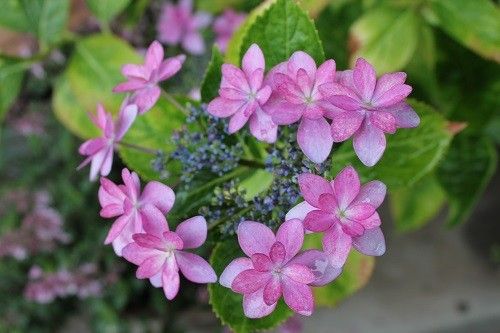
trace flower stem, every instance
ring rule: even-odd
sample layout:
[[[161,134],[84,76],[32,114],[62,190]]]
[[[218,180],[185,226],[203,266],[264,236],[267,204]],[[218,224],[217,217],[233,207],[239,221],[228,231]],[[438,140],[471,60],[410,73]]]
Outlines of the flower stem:
[[[149,154],[153,155],[157,155],[158,151],[159,150],[156,150],[148,148],[133,144],[121,141],[117,143],[121,145],[121,146],[133,149]]]
[[[191,115],[190,114],[189,110],[187,109],[183,106],[171,95],[164,90],[162,89],[161,95],[166,99],[173,105],[187,116]]]

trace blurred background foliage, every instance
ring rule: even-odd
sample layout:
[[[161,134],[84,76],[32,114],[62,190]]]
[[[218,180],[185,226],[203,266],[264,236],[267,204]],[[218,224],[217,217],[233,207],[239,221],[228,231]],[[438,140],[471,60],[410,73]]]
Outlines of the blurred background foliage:
[[[22,259],[0,253],[0,332],[52,332],[63,327],[72,316],[85,316],[97,332],[123,332],[132,327],[160,331],[169,325],[168,332],[185,331],[191,326],[216,325],[207,308],[207,289],[186,285],[183,297],[175,302],[166,302],[161,292],[135,279],[132,267],[117,259],[111,248],[101,245],[108,225],[98,217],[97,184],[87,182],[87,174],[74,172],[81,158],[77,154],[79,139],[93,137],[97,132],[87,117],[99,100],[111,111],[117,111],[122,99],[110,91],[121,79],[120,69],[123,64],[141,62],[139,53],[155,38],[155,23],[162,0],[2,0],[0,4],[0,208],[0,241],[21,228],[27,211],[16,206],[40,191],[48,193],[51,208],[56,210],[64,222],[62,227],[71,239],[49,251],[37,250]],[[357,57],[364,57],[374,65],[379,74],[391,71],[405,71],[412,86],[413,105],[423,119],[419,129],[399,132],[389,138],[388,148],[381,162],[371,169],[360,169],[363,179],[379,178],[388,184],[390,190],[389,205],[397,231],[406,232],[421,228],[446,207],[448,226],[455,226],[467,220],[497,167],[497,153],[500,142],[500,12],[498,2],[489,0],[303,0],[296,3],[314,19],[317,31],[303,30],[309,37],[308,51],[319,60],[333,58],[340,70],[349,68]],[[75,270],[86,262],[96,265],[102,290],[95,296],[58,298],[48,305],[36,303],[24,297],[30,269],[36,265],[44,271]],[[267,7],[257,0],[197,0],[196,8],[217,15],[228,8],[249,12],[256,8],[236,34],[225,57],[226,61],[239,62],[242,50],[261,35],[266,24],[271,24],[275,14],[260,15]],[[170,135],[184,122],[184,117],[168,101],[161,101],[155,108],[137,121],[127,135],[129,140],[152,149],[173,150]],[[317,290],[317,304],[331,306],[366,284],[374,264],[374,259],[352,254],[343,276],[330,286]],[[201,79],[211,57],[208,51],[202,56],[189,56],[181,73],[165,87],[181,97],[202,86]],[[151,157],[126,148],[119,149],[124,164],[138,171],[144,179],[161,179],[151,166]],[[359,164],[348,142],[333,153],[332,174],[349,164]],[[223,56],[214,51],[207,78],[215,77]],[[202,101],[208,101],[215,88],[206,82],[202,88]],[[268,41],[272,61],[279,62],[281,50]],[[213,41],[213,32],[203,32],[209,46]],[[179,53],[179,48],[167,47],[167,55]],[[293,19],[303,20],[302,12],[295,9]],[[110,178],[118,179],[119,162]],[[176,165],[168,167],[171,174],[179,171]],[[194,199],[186,192],[184,202]],[[20,199],[11,193],[24,193]],[[310,244],[317,244],[319,240],[309,239]]]

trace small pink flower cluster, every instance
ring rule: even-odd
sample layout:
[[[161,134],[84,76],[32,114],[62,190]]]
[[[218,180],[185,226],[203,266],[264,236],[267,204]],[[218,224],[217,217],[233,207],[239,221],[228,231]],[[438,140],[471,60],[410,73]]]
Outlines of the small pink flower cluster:
[[[174,205],[175,195],[171,188],[159,182],[152,181],[147,184],[142,192],[139,177],[134,172],[130,173],[127,169],[123,169],[122,174],[123,184],[117,185],[106,178],[101,178],[101,186],[99,190],[99,200],[102,207],[100,215],[107,218],[117,217],[110,230],[105,240],[106,244],[112,243],[116,254],[139,266],[136,275],[138,279],[148,278],[154,287],[162,287],[167,298],[171,300],[177,295],[179,287],[179,270],[189,280],[196,283],[210,283],[218,280],[212,267],[203,258],[186,250],[198,248],[205,242],[207,235],[207,223],[203,217],[197,216],[180,223],[174,231],[170,231],[164,214],[168,213]]]
[[[236,132],[249,122],[250,131],[257,139],[272,143],[277,139],[277,125],[288,125],[299,122],[297,141],[305,155],[315,163],[320,163],[326,160],[330,154],[334,142],[341,142],[353,137],[353,143],[356,154],[365,165],[372,166],[376,164],[384,152],[386,145],[385,133],[395,133],[397,128],[416,127],[419,123],[419,117],[405,101],[413,88],[405,84],[406,74],[402,72],[384,74],[377,80],[374,68],[362,58],[358,59],[353,70],[336,72],[336,61],[329,59],[318,67],[312,57],[301,51],[293,53],[289,60],[279,64],[273,68],[264,76],[266,67],[264,56],[258,45],[253,44],[242,58],[242,69],[230,64],[224,64],[222,68],[222,79],[218,97],[209,104],[208,111],[213,115],[219,117],[230,117],[229,128],[230,134]]]

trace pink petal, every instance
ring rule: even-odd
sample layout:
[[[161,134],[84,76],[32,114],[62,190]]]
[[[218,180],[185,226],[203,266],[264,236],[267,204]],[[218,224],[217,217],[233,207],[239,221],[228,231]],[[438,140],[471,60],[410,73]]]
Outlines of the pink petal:
[[[375,213],[366,219],[361,221],[357,221],[365,228],[363,229],[370,229],[378,227],[381,225],[381,221],[379,216],[377,212],[373,212]]]
[[[116,219],[115,221],[112,225],[110,229],[104,242],[104,244],[108,245],[109,244],[116,239],[121,232],[122,232],[125,227],[130,221],[130,216],[124,215],[123,215]]]
[[[317,68],[314,60],[311,56],[306,53],[302,51],[297,51],[292,54],[288,62],[287,68],[292,77],[296,77],[297,73],[299,69],[304,69],[307,73],[310,78],[315,78]]]
[[[234,88],[239,89],[245,91],[251,91],[246,77],[243,71],[235,66],[230,64],[222,64],[222,77],[221,88]]]
[[[328,181],[321,177],[310,173],[303,173],[298,176],[298,182],[301,193],[305,200],[311,205],[315,207],[319,207],[319,196],[325,193],[333,194],[333,190],[331,185]]]
[[[159,255],[155,255],[155,256],[150,257],[143,261],[138,268],[136,273],[136,277],[139,279],[149,278],[153,276],[159,272],[165,262],[165,258],[163,256]]]
[[[143,88],[146,86],[146,82],[142,79],[134,78],[129,78],[128,81],[119,84],[114,87],[112,91],[116,93],[126,92],[130,92],[138,90]]]
[[[139,246],[137,243],[129,243],[122,251],[122,256],[128,261],[136,265],[141,265],[146,259],[151,257],[160,255],[162,253],[157,250],[152,249]]]
[[[165,214],[169,212],[172,208],[174,204],[175,200],[175,194],[172,189],[168,186],[159,182],[155,181],[151,181],[145,186],[140,198],[141,203],[149,203],[157,207],[161,212]]]
[[[342,268],[346,261],[351,248],[352,240],[350,236],[344,233],[343,228],[339,225],[335,225],[330,229],[326,232],[322,240],[323,248],[329,259],[331,265],[335,267]]]
[[[321,85],[320,84],[318,88],[323,97],[329,99],[332,97],[346,97],[345,99],[339,98],[337,103],[331,102],[335,105],[344,110],[349,111],[360,110],[360,102],[359,98],[356,93],[352,90],[350,86],[343,85],[337,82],[329,82]]]
[[[110,218],[122,215],[124,213],[123,206],[124,205],[116,204],[109,204],[102,208],[100,212],[100,216],[104,218]]]
[[[163,81],[173,76],[178,72],[179,72],[187,56],[183,55],[178,55],[180,56],[177,56],[165,59],[161,64],[158,70],[158,81]]]
[[[332,213],[326,212],[319,210],[314,210],[309,212],[303,222],[306,229],[315,232],[323,232],[327,230],[331,227],[333,223],[338,221]]]
[[[322,118],[315,120],[310,120],[306,118],[303,118],[299,126],[297,137],[298,144],[306,156],[315,163],[321,163],[325,161],[330,154],[333,143],[333,139],[331,133],[330,126],[326,120]]]
[[[265,303],[269,306],[274,304],[278,301],[281,296],[282,292],[280,279],[275,277],[270,279],[270,280],[264,288],[263,293],[263,298]]]
[[[256,99],[260,105],[264,105],[268,100],[270,97],[272,93],[272,89],[270,86],[266,85],[267,86],[264,86],[257,92]]]
[[[245,221],[240,223],[237,230],[238,240],[241,248],[246,255],[250,257],[255,253],[262,253],[264,254],[269,253],[272,246],[275,242],[275,237],[272,231],[266,226],[260,223],[251,221]]]
[[[217,277],[214,270],[206,260],[199,256],[195,254],[187,252],[181,251],[176,251],[175,255],[177,263],[182,273],[189,281],[197,283],[213,283],[217,281]]]
[[[106,154],[102,164],[100,172],[101,176],[108,176],[111,170],[113,161],[114,150],[112,146],[111,146],[107,148]]]
[[[149,78],[143,66],[142,65],[128,64],[127,64],[122,67],[121,71],[123,75],[130,78],[143,80],[144,84],[146,79],[147,81]]]
[[[353,70],[345,70],[343,71],[337,71],[336,74],[336,82],[340,83],[342,85],[351,88],[349,89],[353,89],[354,87]]]
[[[264,70],[262,69],[256,69],[254,72],[249,75],[247,74],[248,81],[251,89],[251,91],[255,92],[259,90],[261,88],[264,77]],[[269,90],[269,94],[270,96],[270,92]]]
[[[381,229],[377,227],[369,230],[365,230],[364,234],[358,237],[353,238],[353,244],[354,248],[360,252],[366,255],[373,256],[380,256],[384,254],[386,250],[385,239]]]
[[[396,121],[393,115],[388,112],[374,111],[369,113],[370,120],[372,124],[380,129],[386,133],[391,133],[391,134],[395,133],[396,129]]]
[[[285,266],[282,271],[284,275],[293,280],[297,282],[305,284],[309,284],[316,280],[316,278],[311,269],[304,265],[296,263],[292,263]]]
[[[269,271],[271,270],[273,266],[273,262],[271,260],[267,255],[259,253],[254,253],[251,258],[253,266],[254,269],[258,271],[263,272]]]
[[[128,169],[124,168],[123,170],[122,168],[122,179],[126,187],[126,190],[130,200],[134,200],[139,196],[140,188],[140,184],[139,180],[134,172],[131,173]]]
[[[257,107],[254,113],[250,116],[249,121],[249,127],[250,131],[254,137],[261,141],[269,143],[273,143],[276,141],[277,135],[278,126],[272,121],[272,118],[259,107]]]
[[[160,271],[160,272],[154,275],[153,277],[149,278],[151,284],[156,288],[162,287],[163,286],[162,279],[163,271]]]
[[[162,236],[165,243],[166,243],[167,247],[172,248],[179,250],[183,249],[184,247],[182,239],[175,232],[169,231],[165,231]]]
[[[352,136],[360,127],[365,116],[365,113],[362,111],[349,111],[334,115],[332,121],[331,128],[333,140],[335,142],[341,142],[346,140]]]
[[[318,86],[329,82],[334,82],[335,78],[336,66],[336,64],[334,60],[331,59],[326,61],[321,65],[320,65],[316,73],[316,80],[315,84]]]
[[[239,89],[233,88],[220,88],[219,90],[219,94],[221,98],[230,100],[239,101],[240,101],[242,104],[244,100],[246,100],[248,94],[245,92]]]
[[[102,207],[104,207],[109,204],[121,204],[125,198],[125,194],[123,192],[118,186],[108,179],[104,177],[100,179],[101,186],[99,190],[99,201]]]
[[[285,221],[279,228],[276,234],[276,240],[282,244],[283,244],[286,252],[285,261],[288,261],[292,258],[299,252],[302,247],[304,239],[304,228],[301,220],[294,219]]]
[[[236,276],[230,288],[235,292],[242,294],[250,294],[255,292],[260,289],[264,288],[264,287],[272,277],[272,274],[269,272],[261,272],[254,269],[250,269],[242,272]]]
[[[412,128],[417,127],[420,123],[420,119],[416,112],[408,104],[401,102],[391,107],[383,109],[387,112],[389,112],[394,116],[396,123],[397,128]]]
[[[145,56],[145,68],[151,71],[158,68],[163,60],[164,54],[163,48],[161,44],[157,41],[155,39],[149,47]]]
[[[281,243],[282,242],[276,241],[271,248],[270,253],[270,257],[274,264],[280,264],[284,261],[286,254],[285,246]]]
[[[155,105],[159,98],[161,94],[161,89],[157,86],[149,86],[138,91],[133,95],[132,100],[139,108],[139,113],[142,114],[148,111]]]
[[[375,100],[379,98],[387,92],[396,86],[404,84],[407,76],[405,72],[397,72],[393,73],[388,73],[383,75],[378,79],[372,99]]]
[[[251,318],[261,318],[266,316],[273,312],[275,308],[277,303],[273,304],[269,306],[264,302],[263,293],[264,289],[262,289],[250,294],[245,294],[243,297],[243,303],[244,313],[246,317]]]
[[[262,106],[265,112],[271,115],[273,122],[278,125],[288,125],[297,122],[302,116],[304,109],[304,105],[295,105],[289,102],[276,92],[273,92],[270,97],[268,101]]]
[[[362,58],[358,58],[356,62],[355,67],[353,73],[354,84],[363,100],[363,101],[367,102],[371,100],[372,98],[376,83],[376,74],[374,69],[372,65]]]
[[[298,313],[306,316],[310,316],[313,312],[314,304],[313,296],[311,288],[307,285],[302,283],[297,282],[283,275],[282,286],[284,299],[286,304],[294,311]]]
[[[201,246],[205,241],[207,237],[207,223],[204,217],[200,216],[196,216],[191,218],[184,221],[178,225],[176,229],[176,233],[183,239],[184,249],[188,249],[197,248]]]
[[[265,61],[264,56],[260,47],[256,44],[252,44],[249,48],[245,54],[242,59],[242,68],[245,73],[247,77],[251,77],[253,73],[257,70],[265,70]]]
[[[355,152],[363,164],[370,167],[374,165],[379,161],[382,156],[386,146],[386,141],[385,136],[382,130],[377,127],[372,125],[369,121],[364,121],[364,122],[360,129],[354,136],[353,144]]]
[[[369,204],[365,203],[356,203],[358,204],[350,205],[349,207],[345,212],[346,217],[350,220],[357,221],[357,222],[362,221],[373,215],[374,211],[375,213],[375,208]]]
[[[378,208],[382,203],[385,197],[387,188],[385,184],[377,180],[375,180],[362,185],[358,195],[355,200],[356,203],[367,203],[373,206],[374,208]]]
[[[330,261],[326,253],[318,250],[307,250],[300,254],[290,261],[290,264],[299,264],[307,266],[315,276],[315,280],[309,284],[315,286],[322,286],[327,284],[331,282],[340,275],[341,271],[342,271],[341,266],[333,266]]]
[[[353,237],[362,235],[364,231],[365,230],[363,226],[360,222],[347,219],[343,219],[341,224],[343,232]]]
[[[138,110],[137,105],[131,104],[122,109],[119,114],[118,119],[116,126],[116,132],[115,136],[117,141],[121,140],[125,134],[131,126],[136,118]]]
[[[336,198],[340,208],[343,209],[347,208],[356,197],[360,190],[360,182],[359,177],[356,171],[352,166],[348,166],[341,171],[335,178],[333,186],[335,191]]]
[[[302,221],[303,221],[308,213],[313,210],[315,210],[318,208],[311,206],[307,201],[303,201],[305,202],[300,203],[294,207],[286,214],[285,219],[285,220],[298,219]]]
[[[167,246],[167,242],[165,240],[153,235],[149,234],[141,233],[136,233],[138,234],[133,234],[132,237],[133,241],[135,242],[140,246],[147,248],[163,251],[165,250]]]
[[[140,213],[142,220],[143,227],[145,232],[160,238],[164,232],[168,231],[168,225],[165,217],[161,211],[157,208],[151,204],[147,204],[140,208]]]
[[[219,281],[221,285],[227,288],[231,288],[233,282],[237,275],[246,270],[253,269],[253,264],[251,259],[244,257],[238,258],[233,260],[224,270],[221,275]]]
[[[100,172],[108,153],[108,149],[105,147],[98,152],[94,155],[93,156],[91,161],[90,176],[90,180],[92,181],[96,180],[99,173]]]
[[[251,114],[246,115],[246,107],[247,109],[246,105],[245,107],[231,116],[228,127],[228,134],[232,134],[240,130],[248,121]]]
[[[403,83],[402,85],[398,85],[392,88],[382,95],[372,101],[372,103],[375,107],[380,108],[391,106],[400,102],[404,100],[412,91],[412,87]]]
[[[223,118],[228,117],[233,115],[242,109],[246,102],[243,100],[234,100],[228,99],[221,97],[217,97],[209,103],[207,109],[209,113],[217,117]]]
[[[180,279],[178,270],[179,270],[175,259],[172,255],[166,259],[162,274],[162,284],[165,296],[168,300],[172,300],[177,294],[179,289]]]
[[[325,193],[320,195],[318,202],[319,209],[325,212],[331,213],[335,213],[338,209],[338,204],[336,199],[335,196],[329,193]]]
[[[106,139],[102,138],[94,138],[96,139],[91,139],[84,142],[79,148],[79,153],[86,156],[95,154],[96,153],[100,150],[104,148],[107,144]]]

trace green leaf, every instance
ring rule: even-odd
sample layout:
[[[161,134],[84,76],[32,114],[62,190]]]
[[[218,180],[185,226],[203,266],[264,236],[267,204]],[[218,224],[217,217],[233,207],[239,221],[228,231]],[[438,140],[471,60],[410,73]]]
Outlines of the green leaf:
[[[493,1],[487,0],[433,0],[430,4],[434,14],[438,20],[438,25],[446,32],[458,41],[475,52],[486,58],[500,62],[500,9]]]
[[[140,58],[132,48],[124,41],[112,35],[98,34],[81,40],[76,44],[75,51],[70,60],[66,73],[71,88],[77,100],[87,112],[94,112],[97,103],[102,103],[109,112],[116,113],[118,110],[124,98],[124,94],[116,94],[112,92],[113,87],[117,84],[125,80],[121,74],[120,70],[123,65],[129,63],[137,63],[142,62]]]
[[[256,169],[252,175],[244,180],[240,183],[240,187],[246,191],[245,199],[250,200],[257,196],[259,194],[267,190],[271,185],[273,181],[273,175],[269,172],[265,170],[261,169]]]
[[[22,4],[19,0],[2,0],[0,6],[0,25],[9,29],[22,32],[30,32],[30,26],[25,14]]]
[[[354,62],[357,58],[362,57],[374,65],[378,73],[384,73],[403,69],[410,60],[416,49],[418,37],[418,30],[420,22],[416,12],[412,9],[408,9],[404,11],[389,7],[380,7],[369,11],[355,22],[351,29],[350,36],[350,45],[352,45],[355,51],[352,55],[351,62]]]
[[[11,105],[17,97],[20,91],[26,67],[25,63],[19,62],[9,61],[0,59],[0,122],[2,121],[5,115],[9,109]]]
[[[448,152],[437,170],[438,179],[448,197],[449,203],[448,225],[453,226],[465,221],[471,214],[475,205],[478,201],[484,191],[486,186],[493,175],[497,164],[497,155],[496,150],[491,140],[485,137],[476,137],[461,133],[455,137]]]
[[[160,99],[154,107],[146,113],[137,117],[134,123],[125,136],[122,141],[131,144],[146,148],[152,150],[161,150],[167,157],[175,148],[171,140],[172,135],[174,130],[179,129],[185,122],[185,116],[181,111],[168,101],[164,99]],[[119,145],[119,151],[120,155],[125,164],[140,175],[144,180],[161,180],[159,173],[152,168],[152,162],[155,157],[154,154],[142,151],[122,145]],[[175,163],[169,163],[167,169],[171,175],[164,181],[169,184],[173,184],[176,180],[179,174],[179,165]]]
[[[243,312],[242,301],[242,295],[235,293],[230,289],[224,287],[217,283],[208,285],[208,289],[210,298],[210,302],[216,315],[222,322],[222,324],[229,326],[235,333],[247,333],[254,332],[258,330],[266,330],[278,326],[294,313],[280,300],[274,312],[268,316],[260,319],[251,319],[246,317]],[[234,259],[245,256],[241,250],[236,240],[228,240],[217,244],[210,258],[210,262],[215,271],[219,276],[230,262]]]
[[[316,306],[334,306],[366,285],[372,274],[374,267],[375,261],[374,257],[365,256],[354,250],[352,250],[349,255],[345,265],[341,274],[338,278],[331,283],[323,287],[313,288]],[[322,248],[320,234],[311,234],[306,236],[304,247],[308,249],[315,248]]]
[[[398,129],[397,133],[392,135],[386,135],[387,141],[387,147],[382,158],[374,167],[368,168],[361,163],[354,152],[351,141],[342,144],[340,148],[332,154],[332,176],[337,174],[341,169],[350,164],[354,166],[364,181],[368,181],[376,179],[383,181],[391,190],[399,187],[410,186],[434,169],[445,153],[449,145],[452,136],[447,129],[447,122],[440,114],[430,107],[420,102],[410,101],[411,105],[420,117],[422,123],[415,129]]]
[[[314,58],[317,63],[324,62],[324,55],[323,48],[313,21],[308,17],[307,13],[294,2],[289,0],[276,0],[272,4],[261,16],[257,17],[253,23],[249,27],[240,49],[240,60],[251,45],[255,43],[259,45],[263,52],[266,60],[266,68],[269,69],[286,60],[291,56],[293,52],[300,50],[306,52]]]
[[[221,72],[221,67],[223,63],[223,56],[217,46],[214,45],[212,49],[212,56],[203,80],[201,87],[201,101],[207,103],[218,96],[218,92],[222,75]]]
[[[391,211],[393,216],[396,229],[403,232],[416,230],[422,227],[434,217],[444,205],[445,201],[445,195],[438,182],[434,174],[426,176],[410,187],[398,189],[392,192],[389,200]]]
[[[130,0],[86,0],[87,5],[94,15],[100,20],[104,22],[108,22],[125,9],[130,2]]]

